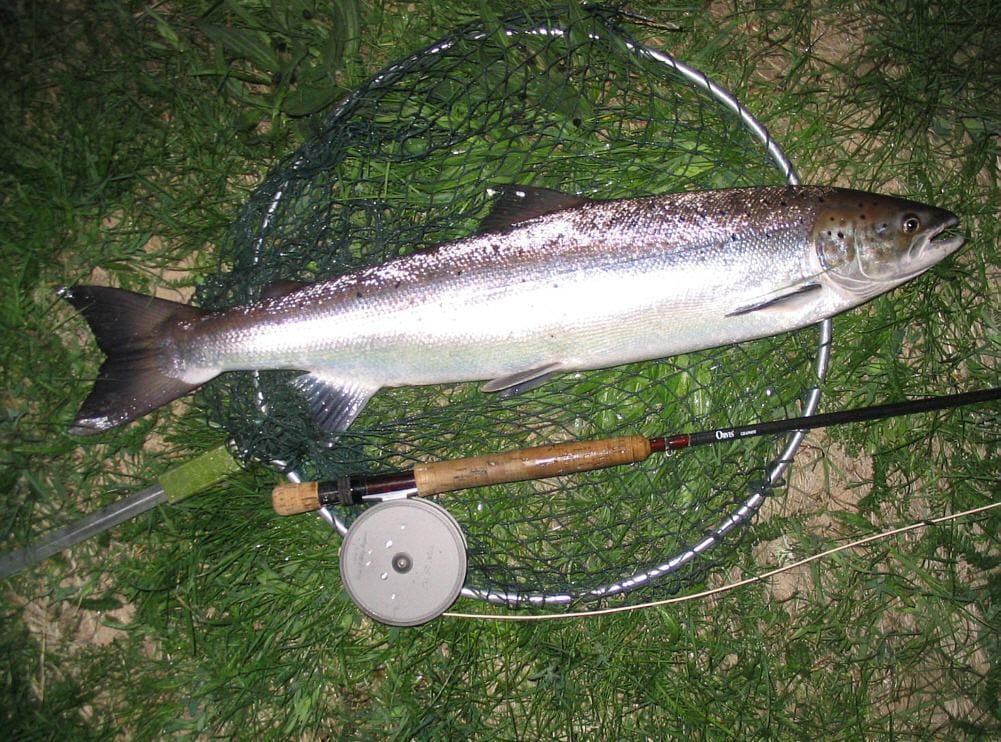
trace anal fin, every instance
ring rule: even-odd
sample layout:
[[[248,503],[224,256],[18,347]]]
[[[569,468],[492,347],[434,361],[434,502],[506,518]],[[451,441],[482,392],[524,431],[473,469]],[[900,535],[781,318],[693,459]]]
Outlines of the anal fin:
[[[319,427],[327,433],[337,433],[343,431],[349,427],[379,387],[341,379],[316,372],[302,375],[292,380],[291,384],[306,397],[312,414]]]

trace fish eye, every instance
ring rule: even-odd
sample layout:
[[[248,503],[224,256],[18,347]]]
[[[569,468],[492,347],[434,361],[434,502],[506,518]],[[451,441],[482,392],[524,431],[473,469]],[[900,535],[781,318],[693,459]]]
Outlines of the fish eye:
[[[904,217],[902,224],[902,229],[904,233],[909,234],[913,233],[919,229],[921,225],[920,221],[917,216],[912,214]]]

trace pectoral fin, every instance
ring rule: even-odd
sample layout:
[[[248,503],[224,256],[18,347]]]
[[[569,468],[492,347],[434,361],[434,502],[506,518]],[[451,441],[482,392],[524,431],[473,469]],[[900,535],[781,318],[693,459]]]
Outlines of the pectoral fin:
[[[329,433],[341,432],[348,428],[378,388],[355,382],[346,381],[318,373],[309,373],[295,378],[290,383],[306,397],[312,414],[320,428]]]
[[[480,391],[488,393],[501,392],[503,397],[514,396],[536,387],[545,382],[548,378],[562,369],[562,363],[555,362],[547,365],[497,378],[481,386]]]
[[[782,311],[792,309],[798,306],[823,287],[818,283],[813,282],[787,287],[775,293],[764,296],[758,301],[739,307],[733,311],[729,312],[726,316],[730,317],[744,315],[761,311]]]

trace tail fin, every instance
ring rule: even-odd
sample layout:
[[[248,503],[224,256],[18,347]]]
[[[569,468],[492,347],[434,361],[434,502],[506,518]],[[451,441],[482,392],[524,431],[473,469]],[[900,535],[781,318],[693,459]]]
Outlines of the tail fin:
[[[88,323],[99,347],[107,357],[100,370],[92,391],[80,408],[70,432],[77,435],[91,435],[130,421],[191,391],[199,386],[167,375],[171,363],[163,349],[162,339],[177,323],[196,320],[202,312],[190,306],[109,287],[93,286],[76,286],[59,289],[58,295],[80,311]]]

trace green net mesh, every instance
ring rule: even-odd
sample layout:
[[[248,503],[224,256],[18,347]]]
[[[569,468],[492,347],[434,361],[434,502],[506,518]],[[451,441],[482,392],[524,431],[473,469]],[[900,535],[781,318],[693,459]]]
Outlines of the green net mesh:
[[[709,79],[638,45],[626,32],[627,21],[612,11],[577,11],[474,24],[383,70],[327,114],[321,132],[276,168],[252,197],[235,227],[220,273],[201,286],[199,302],[215,309],[255,300],[272,281],[321,279],[471,233],[490,207],[490,184],[532,184],[604,199],[737,185],[779,184],[794,176],[773,142],[762,140],[748,114],[721,100]],[[231,373],[210,384],[203,396],[214,419],[227,429],[241,453],[310,479],[390,472],[426,461],[503,451],[551,442],[628,434],[657,435],[801,414],[800,400],[816,383],[822,327],[777,338],[604,371],[564,375],[539,388],[510,399],[478,392],[477,383],[381,390],[347,432],[332,442],[315,427],[287,372]],[[653,458],[642,464],[569,477],[469,490],[439,497],[467,534],[469,569],[465,594],[514,604],[567,603],[628,594],[630,600],[664,595],[699,577],[727,552],[711,535],[730,519],[746,520],[748,496],[767,493],[793,449],[788,440],[760,439]],[[331,512],[336,524],[344,529],[358,513],[347,507]]]

